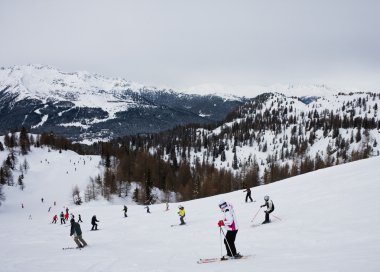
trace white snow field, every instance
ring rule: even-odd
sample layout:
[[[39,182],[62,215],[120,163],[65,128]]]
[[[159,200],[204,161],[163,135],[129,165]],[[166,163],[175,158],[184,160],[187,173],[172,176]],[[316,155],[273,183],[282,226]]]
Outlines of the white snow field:
[[[165,212],[165,204],[151,205],[151,214],[146,213],[144,206],[134,205],[128,199],[128,217],[124,219],[122,210],[124,202],[117,200],[111,203],[101,200],[76,206],[71,203],[72,186],[77,185],[83,191],[90,177],[100,172],[99,157],[80,156],[72,152],[61,152],[34,149],[27,158],[31,168],[25,177],[25,188],[23,192],[17,187],[5,188],[6,200],[0,208],[0,272],[85,271],[143,271],[148,272],[241,271],[302,271],[335,272],[380,271],[380,218],[379,214],[380,202],[380,157],[373,158],[321,170],[264,186],[257,187],[252,190],[252,195],[256,202],[244,203],[245,194],[242,190],[227,194],[181,203],[186,209],[186,226],[170,227],[180,222],[177,213],[179,203],[170,203],[170,210]],[[219,257],[226,252],[221,246],[220,233],[216,222],[223,217],[217,205],[221,199],[231,202],[235,208],[240,227],[236,241],[237,250],[244,255],[251,254],[252,258],[205,264],[197,264],[198,258]],[[84,221],[81,225],[83,237],[90,245],[82,250],[62,250],[63,247],[76,246],[70,235],[69,225],[51,224],[53,215],[63,211],[65,205],[76,215],[81,214]],[[255,220],[251,222],[267,193],[276,205],[272,224],[260,225],[265,215],[261,209]],[[95,214],[99,221],[99,231],[91,231],[90,219]],[[73,162],[79,161],[81,165],[75,172]],[[26,206],[22,210],[21,203]]]

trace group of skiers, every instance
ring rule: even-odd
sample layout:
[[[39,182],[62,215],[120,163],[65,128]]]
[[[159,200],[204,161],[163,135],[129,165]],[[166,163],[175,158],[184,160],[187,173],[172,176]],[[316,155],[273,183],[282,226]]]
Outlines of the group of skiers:
[[[219,207],[224,215],[223,219],[218,221],[217,225],[219,226],[221,234],[223,234],[224,238],[224,242],[227,253],[227,255],[222,257],[222,259],[235,258],[241,258],[242,256],[236,251],[235,241],[238,230],[238,225],[235,213],[232,205],[223,200],[219,202]],[[265,203],[259,207],[261,208],[266,207],[265,214],[265,220],[261,223],[264,224],[271,223],[269,214],[274,211],[274,205],[272,201],[267,194],[264,198]],[[246,197],[246,203],[250,199],[252,203],[253,201],[251,197],[251,191],[249,187],[243,192],[247,192]],[[222,227],[224,227],[228,230],[225,234]]]
[[[219,220],[217,224],[220,229],[220,233],[224,235],[224,243],[227,253],[222,259],[235,258],[239,258],[243,257],[237,252],[235,244],[236,237],[239,229],[237,219],[232,204],[223,200],[219,202],[219,207],[223,215],[223,219]],[[74,240],[79,249],[88,245],[87,244],[82,237],[82,231],[79,222],[83,222],[80,215],[77,223],[75,221],[73,213],[70,223],[71,223],[70,236],[74,236]],[[270,215],[274,210],[274,205],[272,200],[267,195],[264,197],[265,203],[259,207],[261,208],[266,207],[265,214],[265,219],[262,224],[270,223]],[[178,213],[180,221],[180,225],[185,225],[186,223],[184,220],[186,214],[183,205],[178,205],[179,210]],[[91,230],[97,230],[98,228],[96,215],[94,215],[91,220],[92,227]],[[65,221],[68,216],[68,207],[65,214],[61,211],[61,224],[65,224]],[[250,187],[243,191],[247,192],[246,197],[246,202],[250,199],[252,203]],[[124,217],[127,217],[127,212],[128,208],[125,204],[123,209],[124,213]],[[59,216],[55,215],[52,223],[56,223]],[[225,234],[222,227],[226,227],[226,232]],[[166,203],[166,210],[168,210],[168,203]]]

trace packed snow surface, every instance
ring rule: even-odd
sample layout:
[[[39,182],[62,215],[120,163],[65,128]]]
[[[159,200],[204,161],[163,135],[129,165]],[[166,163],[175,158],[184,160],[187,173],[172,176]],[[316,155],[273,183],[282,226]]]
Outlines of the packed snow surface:
[[[135,205],[128,198],[124,201],[117,199],[110,203],[100,200],[78,206],[72,205],[71,194],[73,186],[77,185],[83,191],[91,176],[95,176],[103,170],[99,165],[99,157],[80,156],[72,152],[47,151],[47,149],[35,149],[26,158],[31,167],[25,176],[25,188],[23,192],[17,187],[5,188],[7,199],[0,208],[0,254],[1,258],[0,271],[8,272],[75,271],[146,271],[184,272],[205,271],[279,271],[283,272],[294,271],[345,271],[380,271],[380,233],[379,228],[380,218],[377,212],[380,207],[379,157],[355,162],[317,171],[264,186],[253,188],[252,195],[256,202],[244,203],[245,194],[242,190],[222,195],[180,203],[186,210],[186,226],[170,226],[179,223],[178,213],[178,203],[169,203],[171,209],[165,212],[165,204],[150,205],[151,214],[147,213],[143,206]],[[240,227],[236,241],[237,250],[244,255],[253,255],[247,259],[197,265],[198,258],[219,257],[226,252],[221,243],[217,221],[223,218],[217,204],[222,199],[230,202],[235,208]],[[65,247],[74,247],[75,243],[69,235],[70,229],[67,224],[51,224],[53,215],[62,212],[67,206],[70,213],[81,214],[84,221],[81,225],[84,240],[90,245],[82,250],[61,250]],[[259,211],[264,195],[269,195],[275,206],[271,224],[260,225],[264,218],[263,208]],[[99,221],[99,231],[90,231],[90,220],[95,214]],[[128,205],[128,217],[123,217],[123,203]],[[0,153],[0,159],[4,159],[6,151]],[[257,212],[257,217],[251,222]]]

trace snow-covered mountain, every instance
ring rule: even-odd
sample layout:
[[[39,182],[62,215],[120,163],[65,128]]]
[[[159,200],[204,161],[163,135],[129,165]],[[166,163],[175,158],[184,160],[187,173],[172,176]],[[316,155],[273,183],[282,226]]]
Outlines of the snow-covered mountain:
[[[12,272],[27,271],[31,272],[64,271],[147,271],[183,272],[206,271],[294,271],[334,271],[355,272],[364,269],[369,272],[379,271],[380,233],[378,229],[380,219],[375,212],[380,207],[378,173],[379,157],[328,168],[253,189],[254,203],[244,203],[245,193],[241,190],[226,194],[180,203],[186,208],[185,227],[170,227],[179,223],[177,203],[169,203],[170,211],[165,211],[165,204],[150,205],[151,214],[147,214],[143,206],[133,204],[129,198],[125,199],[116,198],[110,203],[100,200],[76,206],[72,202],[72,188],[77,184],[82,193],[89,178],[103,169],[99,165],[100,158],[96,156],[81,156],[73,152],[34,148],[27,156],[18,156],[20,163],[26,158],[30,165],[24,179],[25,188],[22,192],[18,186],[4,188],[6,199],[0,208],[0,254],[1,258],[0,271]],[[196,264],[199,258],[220,257],[225,251],[216,222],[222,218],[218,205],[221,198],[233,204],[239,225],[236,243],[237,250],[244,255],[252,255],[249,259],[205,264]],[[81,250],[62,250],[62,248],[76,245],[69,235],[70,229],[67,225],[51,224],[53,215],[62,212],[66,207],[77,217],[81,213],[83,237],[89,246]],[[259,210],[265,195],[269,195],[275,204],[271,224],[260,225],[264,217],[263,209]],[[94,215],[98,216],[100,231],[91,231],[90,218]],[[123,218],[123,204],[128,204],[128,218]],[[9,153],[3,150],[0,154],[1,161]]]
[[[27,65],[0,69],[0,132],[3,133],[10,129],[25,126],[33,132],[52,131],[58,134],[77,140],[90,139],[90,140],[111,138],[126,135],[155,132],[171,128],[177,125],[192,123],[210,123],[223,120],[227,113],[243,103],[244,99],[234,96],[224,97],[212,95],[205,96],[180,93],[175,91],[148,87],[119,78],[110,78],[85,72],[66,73],[47,66]]]
[[[170,162],[175,152],[177,162],[188,162],[195,167],[201,162],[212,165],[216,168],[232,171],[237,175],[248,180],[252,185],[272,182],[286,177],[367,157],[380,155],[380,120],[379,116],[380,94],[368,93],[337,94],[317,98],[309,103],[305,103],[297,97],[290,97],[277,93],[267,93],[259,96],[230,114],[229,120],[214,129],[196,128],[190,128],[184,131],[163,135],[172,146],[176,146],[175,150],[169,150],[162,158]]]

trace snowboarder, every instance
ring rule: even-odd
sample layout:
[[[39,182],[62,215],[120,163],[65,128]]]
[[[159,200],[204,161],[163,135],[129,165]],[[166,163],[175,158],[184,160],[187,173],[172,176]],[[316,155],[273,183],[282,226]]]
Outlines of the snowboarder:
[[[219,220],[218,225],[222,233],[222,228],[224,225],[227,229],[227,232],[225,236],[224,243],[226,248],[227,254],[227,256],[222,257],[225,259],[231,257],[238,258],[242,256],[236,251],[235,242],[236,237],[238,230],[238,226],[235,213],[232,205],[223,200],[219,202],[219,206],[224,215],[224,219],[223,220]]]
[[[273,212],[274,210],[274,205],[272,201],[272,200],[269,199],[269,196],[266,195],[264,198],[265,202],[266,203],[260,206],[262,208],[266,206],[267,208],[267,210],[263,212],[265,212],[265,220],[261,223],[264,224],[269,223],[271,222],[269,216],[269,214]]]
[[[56,224],[58,219],[58,216],[56,215],[54,215],[52,223]]]
[[[65,216],[63,212],[63,210],[60,215],[61,224],[65,224]]]
[[[148,205],[144,208],[147,209],[147,213],[150,213],[150,210]]]
[[[128,209],[126,205],[125,204],[123,209],[124,213],[124,217],[127,217],[127,211]]]
[[[247,193],[246,194],[245,202],[249,202],[248,201],[249,198],[252,203],[253,201],[251,197],[251,189],[247,186],[246,190],[242,191]]]
[[[71,225],[70,236],[73,236],[74,234],[74,240],[78,247],[79,248],[81,248],[87,246],[87,244],[83,238],[82,237],[82,232],[80,226],[80,224],[74,221],[76,220],[72,219],[70,221]]]
[[[185,212],[184,208],[181,204],[179,207],[179,211],[178,213],[180,217],[180,223],[181,221],[180,225],[183,225],[187,223],[184,222]]]
[[[97,226],[99,226],[95,223],[98,222],[99,222],[96,217],[96,215],[94,215],[91,220],[92,228],[91,230],[97,230]]]
[[[80,223],[78,222],[83,222],[81,218],[81,216],[82,215],[78,214],[78,221],[76,222]]]

